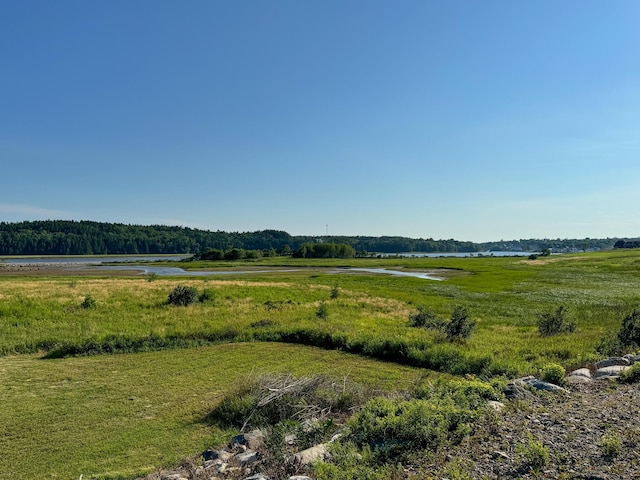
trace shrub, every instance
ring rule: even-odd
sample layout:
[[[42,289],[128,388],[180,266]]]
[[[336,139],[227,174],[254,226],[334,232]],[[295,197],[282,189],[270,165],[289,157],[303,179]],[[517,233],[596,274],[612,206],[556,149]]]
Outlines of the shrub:
[[[568,312],[564,306],[559,306],[555,311],[542,313],[539,317],[537,324],[539,332],[541,336],[550,336],[562,333],[575,331],[576,326],[575,322],[568,319]]]
[[[199,302],[204,303],[211,303],[213,302],[215,297],[214,294],[214,290],[210,288],[205,288],[202,292],[198,297]]]
[[[320,302],[320,303],[317,310],[316,311],[316,317],[323,320],[327,318],[328,316],[328,308],[325,302]]]
[[[475,322],[469,318],[467,311],[464,307],[455,307],[450,322],[445,325],[445,332],[448,339],[455,340],[466,339],[470,337],[475,327]]]
[[[429,448],[434,450],[451,443],[458,443],[470,430],[470,423],[476,417],[471,410],[457,405],[450,399],[427,400],[417,399],[409,400],[389,399],[378,397],[369,401],[349,422],[353,438],[359,445],[369,445],[384,455],[391,456],[408,450]]]
[[[634,309],[632,313],[628,315],[623,319],[621,328],[618,334],[618,339],[623,347],[634,347],[636,348],[640,346],[640,311]]]
[[[546,447],[540,442],[533,440],[533,437],[530,433],[527,444],[520,444],[517,448],[517,452],[523,460],[526,466],[534,470],[538,470],[546,465],[549,461],[550,455]]]
[[[339,296],[339,290],[337,285],[334,285],[330,293],[330,299],[332,299],[333,300],[338,298]]]
[[[628,383],[636,383],[640,382],[640,362],[635,362],[629,369],[622,371],[619,378],[621,382]]]
[[[622,441],[620,437],[617,432],[613,431],[609,431],[603,435],[600,440],[600,445],[602,449],[604,456],[611,458],[616,456],[620,454],[622,450]]]
[[[86,295],[83,301],[80,306],[85,309],[87,309],[95,307],[96,303],[95,299],[90,295]]]
[[[560,365],[555,363],[549,363],[542,368],[541,377],[543,381],[559,385],[563,383],[566,372],[564,368]]]
[[[410,326],[415,327],[419,327],[439,329],[443,329],[446,323],[443,319],[438,319],[434,312],[428,309],[424,306],[420,306],[416,309],[419,311],[409,314],[409,322]]]
[[[168,304],[172,305],[181,306],[186,306],[198,302],[198,295],[197,290],[193,287],[181,285],[177,285],[173,290],[168,297]]]

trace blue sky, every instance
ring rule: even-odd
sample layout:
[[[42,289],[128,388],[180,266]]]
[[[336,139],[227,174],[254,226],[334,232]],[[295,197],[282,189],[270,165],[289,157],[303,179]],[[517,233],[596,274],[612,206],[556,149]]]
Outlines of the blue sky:
[[[296,235],[341,235],[395,235],[479,241],[526,238],[638,237],[640,228],[640,2],[631,1],[407,1],[345,0],[195,1],[136,0],[128,1],[4,0],[0,5],[0,222],[45,219],[81,219],[124,223],[181,225],[211,230],[246,231],[277,229]]]

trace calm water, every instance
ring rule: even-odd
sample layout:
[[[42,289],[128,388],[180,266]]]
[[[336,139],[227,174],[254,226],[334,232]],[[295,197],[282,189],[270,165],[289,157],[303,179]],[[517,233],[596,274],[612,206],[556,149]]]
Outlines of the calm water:
[[[0,259],[0,261],[7,263],[16,264],[62,263],[70,264],[98,264],[116,262],[131,262],[146,261],[150,262],[159,261],[179,261],[192,255],[167,255],[163,256],[159,255],[157,256],[98,256],[94,257],[88,256],[62,256],[40,257],[27,257],[15,258],[7,257]]]

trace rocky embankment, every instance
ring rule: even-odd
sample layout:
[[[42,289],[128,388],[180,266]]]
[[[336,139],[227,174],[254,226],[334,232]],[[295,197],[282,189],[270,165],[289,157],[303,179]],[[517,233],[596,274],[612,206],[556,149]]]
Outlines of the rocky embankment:
[[[460,444],[443,451],[417,458],[414,464],[405,467],[405,478],[464,479],[562,479],[605,480],[640,479],[640,384],[625,384],[617,381],[619,374],[640,359],[640,355],[605,359],[590,368],[581,368],[568,374],[562,387],[527,376],[510,382],[505,392],[506,402],[490,402],[488,412],[473,433]],[[145,480],[276,480],[310,480],[306,467],[311,461],[328,457],[328,445],[324,444],[289,455],[280,468],[274,468],[273,460],[264,457],[264,436],[257,430],[234,438],[226,448],[210,449],[173,470],[161,471],[148,476]],[[295,439],[291,439],[291,446],[295,452]]]

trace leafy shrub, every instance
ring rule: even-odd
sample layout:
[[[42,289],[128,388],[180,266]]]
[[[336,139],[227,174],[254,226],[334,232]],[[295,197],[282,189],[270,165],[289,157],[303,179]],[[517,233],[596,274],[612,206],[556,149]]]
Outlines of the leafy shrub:
[[[328,316],[328,308],[325,302],[320,302],[320,303],[317,310],[316,311],[316,317],[323,320],[327,318]]]
[[[534,440],[532,435],[530,434],[526,444],[520,444],[516,450],[523,460],[526,466],[534,470],[538,470],[545,466],[550,461],[550,455],[546,447],[540,442]]]
[[[172,305],[181,306],[186,306],[198,302],[198,295],[197,290],[193,287],[181,285],[177,285],[170,293],[168,297],[168,304]]]
[[[95,299],[90,295],[86,295],[83,301],[80,306],[84,309],[89,309],[95,307],[96,303]]]
[[[543,381],[559,385],[563,383],[566,371],[561,365],[554,363],[550,363],[545,365],[542,369],[541,374],[541,378]]]
[[[337,285],[334,285],[331,290],[330,295],[330,299],[334,300],[338,298],[339,296],[339,290]]]
[[[467,311],[464,307],[455,307],[449,323],[446,324],[445,331],[448,339],[453,340],[466,339],[470,337],[475,327],[475,322],[469,318]]]
[[[369,401],[349,422],[353,439],[360,445],[368,445],[386,456],[392,456],[406,450],[430,448],[434,450],[451,443],[457,443],[470,432],[470,423],[475,417],[474,412],[463,406],[456,405],[453,401],[444,399],[432,400],[413,399],[409,400],[390,399],[378,397]]]
[[[205,288],[202,292],[198,297],[198,301],[202,303],[213,303],[214,299],[215,299],[214,290],[210,288]]]
[[[576,326],[575,322],[568,319],[568,314],[567,310],[564,306],[560,306],[554,311],[541,313],[537,322],[538,330],[541,336],[550,336],[562,333],[575,331]]]
[[[640,348],[640,311],[634,309],[632,313],[628,315],[623,319],[621,328],[617,336],[622,346]]]
[[[424,306],[420,306],[417,308],[417,312],[409,314],[409,324],[413,327],[424,328],[443,329],[446,323],[443,319],[438,319],[434,312],[428,309]]]
[[[622,441],[620,437],[617,432],[613,431],[609,431],[603,435],[600,440],[600,445],[602,449],[604,457],[612,458],[618,455],[622,452]]]
[[[635,362],[629,369],[622,371],[619,378],[621,382],[628,383],[636,383],[640,382],[640,362]]]

